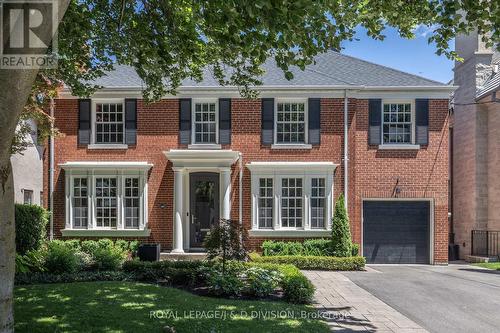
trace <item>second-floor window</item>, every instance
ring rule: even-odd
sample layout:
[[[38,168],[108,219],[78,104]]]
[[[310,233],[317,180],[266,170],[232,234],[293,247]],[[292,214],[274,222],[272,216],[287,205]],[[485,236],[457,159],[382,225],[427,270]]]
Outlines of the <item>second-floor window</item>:
[[[276,133],[275,142],[278,144],[302,144],[306,142],[306,102],[302,101],[278,101],[276,107]]]
[[[412,144],[412,103],[383,103],[383,144]]]
[[[216,101],[198,102],[194,101],[194,113],[193,132],[194,138],[193,142],[196,144],[216,144],[218,140],[218,114],[217,105]]]
[[[100,144],[122,144],[124,141],[124,111],[122,103],[101,103],[99,102],[95,104],[95,143]]]

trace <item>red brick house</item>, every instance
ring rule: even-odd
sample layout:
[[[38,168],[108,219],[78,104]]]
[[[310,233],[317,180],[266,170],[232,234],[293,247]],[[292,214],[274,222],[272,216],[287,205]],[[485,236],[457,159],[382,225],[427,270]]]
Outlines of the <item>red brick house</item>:
[[[53,231],[56,238],[76,238],[117,237],[161,244],[162,252],[184,252],[201,250],[203,239],[211,224],[220,217],[240,220],[249,232],[249,247],[256,249],[266,239],[300,240],[305,238],[329,236],[334,203],[340,193],[346,193],[353,240],[360,245],[369,262],[404,263],[447,263],[448,229],[448,97],[452,88],[443,84],[333,52],[318,56],[317,63],[304,71],[294,70],[295,78],[288,82],[272,63],[267,64],[258,100],[241,99],[236,88],[219,86],[208,72],[202,83],[185,80],[177,96],[167,96],[159,102],[149,105],[143,102],[141,94],[143,83],[131,68],[120,66],[97,82],[102,88],[89,99],[78,99],[65,90],[55,104],[56,127],[65,135],[54,140],[54,156]]]

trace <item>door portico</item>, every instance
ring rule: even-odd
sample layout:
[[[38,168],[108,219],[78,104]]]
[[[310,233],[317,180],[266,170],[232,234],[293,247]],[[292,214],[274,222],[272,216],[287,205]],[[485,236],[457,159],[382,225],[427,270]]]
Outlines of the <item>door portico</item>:
[[[230,219],[231,209],[231,166],[238,160],[239,152],[230,150],[172,150],[164,152],[166,156],[173,164],[172,168],[174,172],[173,213],[173,253],[182,253],[192,248],[191,243],[190,231],[191,223],[190,204],[191,200],[190,193],[191,186],[190,175],[205,173],[215,173],[219,175],[218,184],[219,182],[218,197],[219,206],[218,209],[220,218]]]

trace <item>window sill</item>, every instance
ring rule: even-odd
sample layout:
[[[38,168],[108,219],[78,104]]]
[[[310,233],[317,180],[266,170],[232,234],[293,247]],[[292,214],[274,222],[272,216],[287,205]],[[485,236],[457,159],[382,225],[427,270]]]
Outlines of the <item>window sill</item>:
[[[382,144],[384,145],[379,145],[378,148],[380,150],[416,150],[420,149],[420,145],[408,144]]]
[[[66,236],[73,237],[149,237],[151,231],[150,229],[136,230],[127,229],[121,230],[94,229],[90,230],[91,229],[62,229],[61,232],[63,237],[68,237]]]
[[[92,150],[107,149],[128,149],[128,145],[126,144],[89,144],[87,147],[87,148]]]
[[[219,150],[222,148],[220,144],[190,144],[189,146],[188,144],[188,149],[209,150]]]
[[[296,150],[303,149],[312,149],[312,145],[310,144],[272,144],[271,147],[271,149],[298,149]]]
[[[320,230],[316,229],[308,230],[273,230],[267,229],[255,230],[249,230],[249,236],[258,237],[299,237],[297,238],[304,237],[326,237],[331,236],[331,230]]]

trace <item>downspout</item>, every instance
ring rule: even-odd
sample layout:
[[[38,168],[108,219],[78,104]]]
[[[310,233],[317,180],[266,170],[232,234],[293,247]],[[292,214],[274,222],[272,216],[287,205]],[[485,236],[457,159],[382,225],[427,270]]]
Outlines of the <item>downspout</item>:
[[[240,225],[243,225],[242,214],[242,204],[243,200],[242,199],[242,189],[243,173],[243,169],[242,154],[240,151],[239,156],[239,188],[238,186],[239,192],[239,212],[238,210],[239,221]]]
[[[348,206],[348,162],[349,158],[348,153],[348,103],[347,88],[344,91],[344,202],[347,212],[349,211]]]
[[[53,240],[54,234],[53,208],[54,178],[54,137],[52,133],[54,132],[54,100],[51,96],[50,101],[50,106],[51,128],[51,135],[49,138],[50,145],[49,152],[50,157],[49,158],[49,199],[50,221],[49,240]]]

